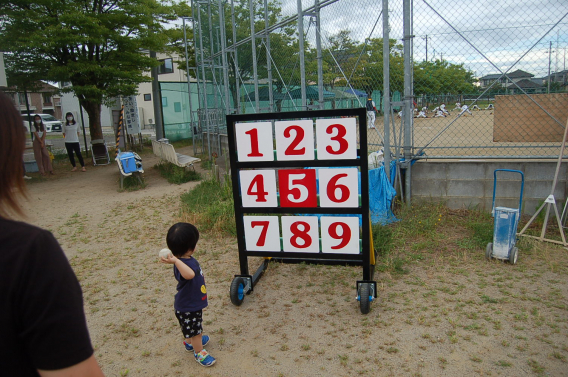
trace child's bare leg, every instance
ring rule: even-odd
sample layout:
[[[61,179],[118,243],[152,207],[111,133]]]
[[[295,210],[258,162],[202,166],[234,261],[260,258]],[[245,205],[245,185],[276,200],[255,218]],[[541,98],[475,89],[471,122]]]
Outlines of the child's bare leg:
[[[202,351],[203,347],[202,342],[202,334],[198,334],[190,339],[194,350],[194,354],[195,352],[196,354]]]

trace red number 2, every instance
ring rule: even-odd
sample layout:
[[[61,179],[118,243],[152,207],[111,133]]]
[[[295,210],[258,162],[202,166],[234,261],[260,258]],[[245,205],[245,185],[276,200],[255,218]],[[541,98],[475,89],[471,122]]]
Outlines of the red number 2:
[[[248,157],[263,157],[263,154],[259,151],[258,130],[254,128],[244,133],[250,136],[251,140],[251,153],[247,154]]]
[[[331,140],[339,142],[339,148],[336,150],[333,149],[331,145],[326,147],[326,151],[330,154],[334,155],[338,155],[346,152],[348,148],[349,143],[345,140],[344,136],[346,135],[346,129],[344,125],[338,124],[332,124],[326,128],[326,134],[332,134],[334,129],[338,130],[337,131],[337,135],[331,137]]]
[[[308,233],[311,227],[307,222],[299,221],[292,223],[290,229],[293,235],[290,240],[291,245],[296,248],[306,248],[312,245],[312,239]],[[301,246],[298,242],[298,238],[302,239],[303,243]],[[301,231],[299,228],[300,224],[303,228]]]
[[[330,248],[332,249],[341,249],[349,243],[351,239],[351,231],[350,227],[346,224],[341,222],[335,222],[330,225],[328,229],[328,233],[333,239],[342,240],[339,244]],[[337,230],[338,226],[342,228],[342,234],[338,236]]]
[[[297,125],[293,125],[288,127],[284,131],[284,137],[289,138],[291,137],[291,130],[294,130],[296,134],[294,139],[285,151],[285,155],[301,155],[305,154],[305,147],[299,148],[301,149],[296,149],[300,143],[303,139],[305,134],[304,129]]]
[[[257,246],[261,247],[265,245],[266,237],[269,224],[269,221],[251,221],[251,227],[253,228],[257,226],[261,226],[262,227],[260,235],[256,245]]]
[[[266,196],[269,194],[265,191],[264,186],[264,182],[263,175],[256,175],[251,182],[247,191],[247,194],[253,196],[257,196],[256,201],[257,202],[267,202]],[[256,185],[256,191],[253,191],[253,189]]]

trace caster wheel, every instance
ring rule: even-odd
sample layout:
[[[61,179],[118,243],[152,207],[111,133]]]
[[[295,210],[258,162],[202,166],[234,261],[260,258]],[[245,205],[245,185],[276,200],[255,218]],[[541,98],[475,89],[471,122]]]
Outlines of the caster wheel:
[[[360,296],[360,310],[362,314],[366,314],[369,313],[370,309],[370,303],[371,299],[370,294],[370,288],[369,284],[364,283],[360,285],[359,298]]]
[[[493,245],[492,243],[488,243],[486,249],[486,251],[485,256],[487,260],[491,260],[492,259],[493,249]]]
[[[241,277],[235,277],[232,282],[230,288],[230,297],[231,301],[234,305],[239,306],[242,304],[246,292],[244,291],[245,287],[245,281],[246,280]]]
[[[518,253],[518,249],[517,247],[513,247],[511,251],[509,256],[509,260],[510,264],[514,264],[513,265],[517,263]]]

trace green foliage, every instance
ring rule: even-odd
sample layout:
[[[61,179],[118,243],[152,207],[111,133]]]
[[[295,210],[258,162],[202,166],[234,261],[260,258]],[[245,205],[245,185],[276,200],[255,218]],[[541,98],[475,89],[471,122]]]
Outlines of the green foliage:
[[[9,85],[23,85],[26,76],[31,80],[42,80],[58,82],[67,82],[73,85],[62,90],[74,92],[89,115],[91,130],[91,135],[100,133],[100,105],[111,101],[116,95],[136,95],[139,83],[151,80],[144,73],[161,63],[148,55],[146,51],[167,52],[168,45],[175,33],[164,28],[164,24],[177,18],[181,15],[189,15],[189,7],[184,3],[171,6],[156,0],[120,0],[109,2],[94,0],[46,0],[39,2],[32,2],[17,0],[0,1],[1,20],[0,27],[0,44],[5,53]]]
[[[425,94],[458,93],[473,93],[476,89],[473,84],[475,80],[473,72],[465,68],[463,64],[456,65],[442,60],[436,60],[434,61],[424,61],[415,65],[414,70],[414,92],[418,95]]]
[[[185,183],[191,181],[197,181],[201,180],[201,175],[193,170],[187,170],[184,168],[175,165],[169,162],[163,161],[153,167],[160,172],[161,176],[167,179],[169,183],[180,184]]]
[[[223,183],[213,179],[202,182],[192,190],[186,193],[181,196],[182,206],[182,211],[187,217],[188,221],[196,225],[202,231],[214,231],[218,233],[223,233],[235,236],[236,234],[232,188],[229,180]]]

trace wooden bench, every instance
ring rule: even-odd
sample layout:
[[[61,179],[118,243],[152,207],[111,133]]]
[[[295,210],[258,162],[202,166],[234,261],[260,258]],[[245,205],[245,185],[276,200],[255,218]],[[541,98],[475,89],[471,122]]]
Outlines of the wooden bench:
[[[176,152],[174,146],[170,144],[162,142],[156,141],[152,141],[153,150],[154,154],[167,161],[171,163],[180,167],[187,168],[192,167],[195,171],[194,163],[201,161],[200,158],[184,155]]]

